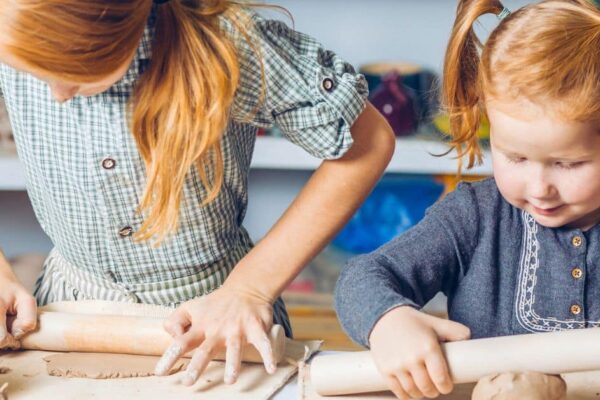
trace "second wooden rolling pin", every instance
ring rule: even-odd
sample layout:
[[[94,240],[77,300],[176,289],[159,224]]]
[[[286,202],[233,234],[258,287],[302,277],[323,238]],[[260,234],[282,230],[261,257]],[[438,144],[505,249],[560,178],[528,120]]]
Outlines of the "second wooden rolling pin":
[[[547,374],[556,374],[585,371],[600,370],[600,328],[590,328],[547,333],[541,333],[490,338],[448,343],[442,345],[454,383],[477,382],[480,378],[494,373],[528,371],[535,371]],[[387,391],[387,384],[378,372],[369,352],[355,352],[336,355],[327,355],[316,357],[312,362],[310,368],[310,378],[315,389],[321,395],[337,395]]]
[[[163,318],[147,317],[124,315],[99,315],[64,312],[40,311],[39,316],[38,329],[21,340],[21,349],[66,352],[88,352],[111,353],[160,356],[168,347],[174,339],[163,329]],[[273,350],[274,360],[278,363],[284,358],[285,348],[285,336],[282,326],[274,325],[269,336]],[[251,345],[247,345],[243,352],[243,361],[262,363],[262,359],[257,350]],[[216,359],[224,359],[224,353],[218,355]],[[187,357],[192,355],[188,352]]]

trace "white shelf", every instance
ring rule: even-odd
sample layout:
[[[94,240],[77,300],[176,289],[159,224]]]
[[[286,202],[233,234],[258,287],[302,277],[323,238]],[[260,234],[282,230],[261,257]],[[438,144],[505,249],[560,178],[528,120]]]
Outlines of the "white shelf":
[[[433,174],[455,174],[457,170],[457,160],[450,155],[442,157],[437,157],[432,154],[442,154],[448,149],[443,143],[430,140],[425,140],[414,138],[402,138],[397,140],[395,154],[386,171],[390,173]],[[258,137],[256,143],[251,167],[257,169],[310,171],[316,169],[322,161],[311,156],[302,149],[284,139],[275,137]],[[0,190],[25,190],[25,178],[23,168],[15,155],[0,155]],[[485,152],[484,165],[463,172],[464,175],[491,175],[492,169],[489,160],[489,153]]]
[[[434,156],[447,152],[448,148],[444,143],[433,140],[425,140],[412,137],[397,139],[396,144],[395,154],[386,171],[390,173],[429,174],[455,174],[457,170],[457,160],[451,154],[441,157]],[[313,170],[320,165],[321,160],[311,156],[302,149],[284,139],[275,137],[259,137],[256,143],[252,164],[253,168],[262,169],[307,170]],[[491,175],[492,171],[489,152],[484,153],[484,164],[469,170],[464,170],[462,175]]]

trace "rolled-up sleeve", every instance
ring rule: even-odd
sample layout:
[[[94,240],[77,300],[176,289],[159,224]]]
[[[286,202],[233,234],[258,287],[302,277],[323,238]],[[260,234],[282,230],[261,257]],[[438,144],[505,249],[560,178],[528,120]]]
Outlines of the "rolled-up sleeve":
[[[349,64],[309,36],[289,28],[284,22],[265,19],[255,13],[248,18],[253,23],[248,36],[238,33],[234,34],[240,65],[240,81],[233,107],[233,119],[249,122],[257,126],[268,127],[276,124],[287,139],[303,148],[313,156],[323,159],[335,159],[341,157],[352,146],[351,126],[365,107],[368,91],[366,80]],[[230,32],[239,31],[230,25]]]

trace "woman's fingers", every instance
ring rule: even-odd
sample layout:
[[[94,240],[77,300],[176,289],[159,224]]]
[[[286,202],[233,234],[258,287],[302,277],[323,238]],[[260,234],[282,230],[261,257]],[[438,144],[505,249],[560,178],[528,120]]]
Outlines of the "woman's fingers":
[[[37,314],[35,302],[31,296],[23,296],[23,300],[19,303],[15,302],[10,303],[0,298],[0,349],[17,349],[21,347],[21,343],[17,339],[21,338],[26,333],[35,328],[37,321]],[[17,313],[17,317],[9,321],[7,317],[8,312],[14,313],[15,310]]]
[[[191,324],[190,318],[188,314],[182,307],[178,308],[164,321],[163,326],[166,331],[174,338],[183,335]]]
[[[7,322],[7,304],[1,298],[0,301],[0,343],[2,343],[3,344],[6,339],[8,335]]]
[[[160,360],[156,364],[154,373],[156,376],[160,376],[167,375],[170,370],[178,359],[185,354],[185,352],[182,345],[179,341],[175,340],[167,350],[163,354]]]
[[[35,299],[31,296],[27,295],[22,297],[17,300],[15,305],[16,313],[16,317],[13,322],[11,328],[11,333],[15,339],[19,339],[36,328],[37,324],[37,305]]]
[[[269,374],[275,373],[277,367],[274,358],[273,350],[271,342],[266,332],[262,329],[257,327],[252,330],[248,335],[248,342],[254,346],[257,350],[261,356],[266,370]]]
[[[176,337],[170,346],[165,352],[157,363],[155,369],[155,375],[160,376],[167,375],[177,360],[185,354],[201,344],[204,339],[203,333],[200,331],[189,331],[183,335]]]
[[[19,342],[10,334],[8,329],[7,320],[8,304],[4,300],[0,299],[0,349],[19,348]]]
[[[225,349],[225,371],[224,382],[235,383],[238,377],[242,360],[244,346],[248,343],[256,347],[264,361],[267,371],[271,373],[275,371],[274,355],[270,340],[265,332],[265,326],[270,326],[272,318],[272,308],[270,304],[261,299],[257,299],[247,296],[240,296],[239,292],[221,288],[205,296],[188,301],[175,310],[164,324],[164,329],[174,337],[172,344],[157,363],[155,370],[155,375],[166,375],[179,358],[195,349],[182,382],[187,385],[194,384],[218,352]]]
[[[216,349],[216,343],[212,340],[206,340],[195,350],[190,362],[182,379],[182,383],[187,386],[193,385],[204,371],[213,357]]]
[[[242,353],[242,340],[238,337],[233,337],[228,340],[226,351],[226,358],[225,367],[224,382],[227,384],[232,384],[236,382],[238,377],[241,365]]]

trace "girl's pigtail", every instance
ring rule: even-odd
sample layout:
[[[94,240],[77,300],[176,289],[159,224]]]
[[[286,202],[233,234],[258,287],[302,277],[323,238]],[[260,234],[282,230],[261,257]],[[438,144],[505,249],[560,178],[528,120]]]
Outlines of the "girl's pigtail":
[[[456,150],[459,158],[459,171],[462,164],[462,157],[468,156],[468,169],[481,161],[482,156],[477,134],[482,114],[482,93],[479,76],[480,72],[480,53],[482,46],[473,29],[475,21],[481,16],[488,13],[499,14],[505,9],[499,0],[461,0],[458,5],[457,14],[449,42],[444,62],[442,90],[442,103],[449,117],[450,123],[451,147]]]

